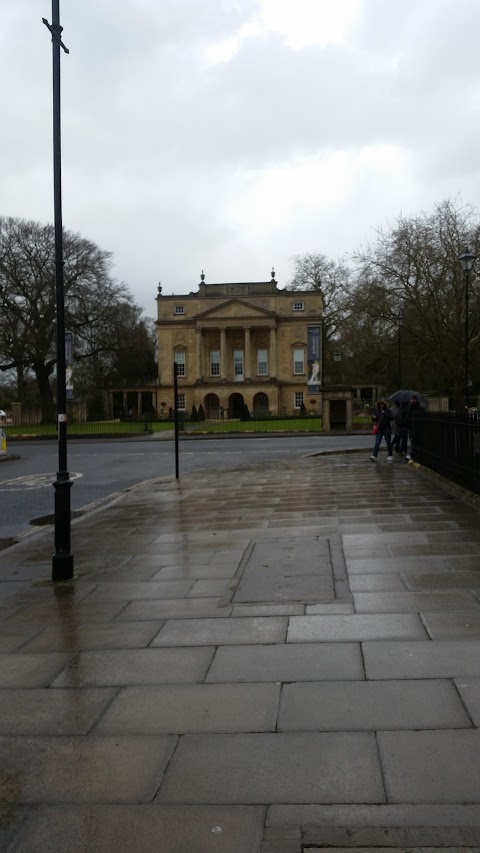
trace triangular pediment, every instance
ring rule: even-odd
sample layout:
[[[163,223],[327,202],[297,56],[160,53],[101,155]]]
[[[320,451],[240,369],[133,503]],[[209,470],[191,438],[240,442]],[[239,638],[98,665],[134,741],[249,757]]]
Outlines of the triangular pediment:
[[[231,320],[232,318],[241,319],[258,319],[273,318],[276,316],[275,312],[270,311],[259,306],[257,306],[238,298],[231,298],[203,312],[199,313],[196,317],[197,320]]]

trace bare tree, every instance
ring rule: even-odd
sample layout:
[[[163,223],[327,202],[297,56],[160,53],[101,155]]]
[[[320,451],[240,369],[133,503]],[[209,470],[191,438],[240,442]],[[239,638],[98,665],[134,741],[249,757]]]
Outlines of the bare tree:
[[[53,226],[8,217],[0,219],[0,370],[7,371],[14,368],[21,377],[33,370],[38,387],[43,421],[54,420],[54,398],[52,384],[56,359],[55,334],[56,298],[55,289],[54,240]],[[75,333],[76,358],[87,359],[104,352],[110,352],[118,346],[118,339],[112,331],[119,309],[124,305],[134,305],[126,286],[115,281],[110,273],[112,255],[77,234],[64,232],[64,256],[65,268],[64,283],[66,328]]]
[[[402,309],[404,316],[402,334],[404,342],[403,351],[411,360],[410,375],[414,374],[417,383],[439,391],[452,390],[457,399],[463,392],[465,305],[464,280],[458,257],[467,243],[477,255],[480,244],[480,227],[476,213],[471,206],[459,206],[448,199],[436,205],[432,213],[412,218],[399,217],[390,231],[379,230],[376,242],[355,255],[359,265],[358,283],[362,285],[371,316],[375,316],[393,331],[395,315]],[[469,316],[470,320],[470,349],[474,350],[480,338],[480,297],[476,288],[472,287]]]
[[[348,298],[350,291],[350,271],[344,263],[334,261],[319,253],[307,253],[294,256],[293,261],[294,268],[292,278],[287,287],[290,290],[317,290],[321,292],[323,297],[324,331],[324,341],[327,342],[336,336],[348,311]]]

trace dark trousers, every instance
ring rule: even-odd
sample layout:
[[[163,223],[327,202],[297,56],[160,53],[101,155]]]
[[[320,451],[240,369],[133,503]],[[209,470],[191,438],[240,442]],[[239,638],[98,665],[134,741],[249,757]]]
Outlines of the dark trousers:
[[[407,453],[407,449],[409,433],[408,427],[402,425],[401,429],[400,444],[400,452],[405,455]]]
[[[384,437],[387,444],[388,456],[392,455],[391,431],[389,430],[384,432],[382,431],[377,432],[375,439],[375,445],[373,451],[373,456],[377,457],[382,439]]]

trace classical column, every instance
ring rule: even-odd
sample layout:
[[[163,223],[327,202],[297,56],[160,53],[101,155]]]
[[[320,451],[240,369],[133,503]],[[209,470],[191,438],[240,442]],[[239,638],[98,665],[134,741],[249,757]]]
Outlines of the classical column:
[[[221,379],[227,378],[226,361],[226,332],[225,328],[220,328],[220,375]]]
[[[196,379],[201,380],[203,376],[202,353],[202,330],[198,329],[196,331]]]
[[[277,375],[276,343],[276,328],[272,327],[270,330],[270,342],[269,365],[269,377],[276,377]]]
[[[124,413],[126,416],[128,407],[127,402],[127,392],[124,392],[123,395],[123,405]]]
[[[137,392],[137,414],[140,415],[143,413],[142,406],[142,392]]]
[[[244,372],[244,379],[251,379],[251,348],[250,327],[245,327],[244,332],[245,357]]]

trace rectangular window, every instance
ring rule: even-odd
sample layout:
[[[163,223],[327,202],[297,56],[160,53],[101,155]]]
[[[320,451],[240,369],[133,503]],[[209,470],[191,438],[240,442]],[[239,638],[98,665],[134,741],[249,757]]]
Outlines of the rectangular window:
[[[304,311],[304,303],[303,301],[293,302],[293,310],[296,311]]]
[[[295,409],[300,409],[302,406],[304,402],[304,396],[303,392],[295,392],[294,399],[294,405]]]
[[[294,349],[293,353],[293,357],[294,375],[301,375],[305,373],[305,352],[303,348],[301,349]]]
[[[183,305],[175,305],[174,310],[174,314],[177,315],[181,315],[185,314],[185,310]]]
[[[185,351],[176,351],[175,354],[175,363],[177,366],[177,377],[184,377],[186,372],[185,369]]]
[[[210,376],[220,376],[220,350],[210,350]]]
[[[243,350],[236,350],[233,352],[234,362],[234,382],[243,381],[244,377],[244,357]]]
[[[258,349],[257,352],[257,375],[261,376],[265,376],[268,374],[268,370],[267,349]]]
[[[185,411],[186,407],[186,397],[185,393],[178,393],[177,396],[177,410],[180,411]]]

